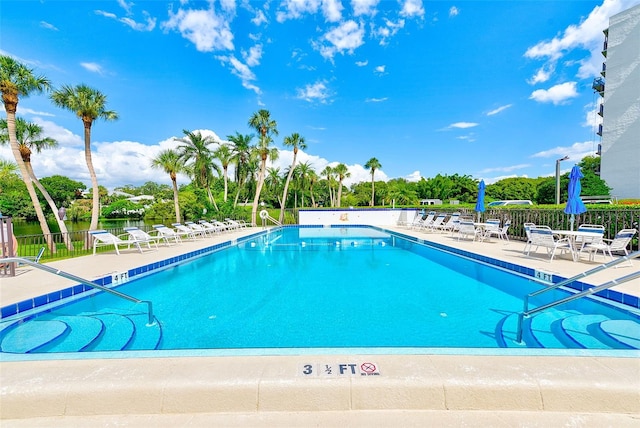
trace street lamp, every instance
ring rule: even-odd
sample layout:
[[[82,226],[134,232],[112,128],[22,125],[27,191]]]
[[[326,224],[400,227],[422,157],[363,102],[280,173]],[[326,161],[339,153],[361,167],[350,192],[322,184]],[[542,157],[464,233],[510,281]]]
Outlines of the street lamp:
[[[556,169],[555,173],[556,183],[556,205],[560,205],[560,162],[563,161],[570,159],[568,155],[556,160]]]

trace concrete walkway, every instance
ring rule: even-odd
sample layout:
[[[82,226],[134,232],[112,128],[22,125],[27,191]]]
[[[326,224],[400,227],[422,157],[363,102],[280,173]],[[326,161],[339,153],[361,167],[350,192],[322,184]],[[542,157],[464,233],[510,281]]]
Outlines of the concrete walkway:
[[[324,426],[524,426],[631,427],[640,424],[640,354],[625,357],[510,355],[490,351],[460,355],[427,351],[411,355],[385,355],[362,353],[302,355],[153,357],[97,359],[81,356],[77,359],[11,362],[1,362],[0,421],[3,427],[55,426],[60,427],[91,426],[237,426],[241,427]],[[107,253],[50,263],[55,267],[90,279],[132,268],[255,232],[260,229],[246,229],[235,233],[138,254],[134,251],[117,256]],[[399,232],[569,277],[596,265],[585,261],[555,260],[550,263],[540,255],[524,257],[522,242],[476,242],[458,241],[449,234],[427,233],[392,228]],[[1,306],[72,285],[69,281],[29,268],[23,268],[16,278],[0,277],[0,302]],[[373,362],[379,370],[379,376],[307,376],[302,373],[307,365],[358,365]],[[632,267],[623,267],[598,274],[589,280],[598,283],[640,269],[640,262],[635,260]],[[640,296],[640,282],[636,281],[620,286],[622,292]]]

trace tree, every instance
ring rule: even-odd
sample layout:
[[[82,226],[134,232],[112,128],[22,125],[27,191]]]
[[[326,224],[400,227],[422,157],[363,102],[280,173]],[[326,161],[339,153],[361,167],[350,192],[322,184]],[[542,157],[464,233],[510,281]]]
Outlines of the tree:
[[[113,121],[118,119],[118,114],[114,111],[106,109],[107,97],[99,91],[84,84],[81,84],[74,87],[66,85],[52,93],[51,98],[52,102],[57,106],[75,113],[83,121],[84,133],[85,159],[91,179],[92,185],[92,208],[91,215],[90,230],[97,229],[100,211],[99,186],[95,170],[93,166],[91,152],[91,129],[94,121],[98,119],[102,119],[106,121]]]
[[[301,206],[304,207],[304,191],[306,188],[306,184],[309,179],[310,175],[314,172],[312,167],[309,162],[304,162],[297,165],[295,169],[294,173],[297,177],[302,194],[301,197]]]
[[[303,150],[307,148],[304,137],[302,137],[297,133],[292,133],[291,135],[284,138],[283,143],[285,147],[293,147],[293,158],[285,184],[282,199],[282,203],[279,218],[279,222],[282,223],[284,219],[284,211],[286,206],[286,202],[289,185],[296,165],[296,160],[299,148]]]
[[[6,55],[0,55],[0,90],[7,117],[7,131],[10,144],[13,155],[32,202],[43,233],[50,249],[54,251],[55,247],[52,236],[27,168],[22,158],[16,132],[16,112],[20,97],[27,97],[32,93],[41,93],[50,88],[50,82],[45,77],[35,75],[32,69]]]
[[[8,161],[4,159],[0,159],[0,183],[7,179],[9,175],[14,174],[17,170],[18,172],[18,167],[15,163]],[[0,186],[0,188],[0,193],[2,190]]]
[[[371,170],[371,180],[372,188],[371,201],[370,206],[373,207],[375,203],[375,183],[374,178],[375,172],[376,170],[381,168],[382,166],[378,160],[374,157],[373,157],[364,165],[366,169]]]
[[[329,204],[330,208],[335,206],[334,200],[334,196],[332,190],[332,184],[334,172],[333,168],[328,165],[322,170],[321,175],[326,177],[328,190],[329,192]]]
[[[190,173],[196,185],[205,189],[208,200],[215,208],[218,211],[217,205],[211,189],[211,184],[213,180],[212,170],[219,171],[219,167],[213,161],[213,152],[208,146],[215,142],[210,136],[205,137],[199,132],[191,132],[187,130],[183,130],[185,137],[176,140],[183,143],[177,147],[179,155]]]
[[[179,196],[177,184],[177,174],[184,170],[184,162],[178,153],[174,150],[170,149],[163,150],[156,157],[152,159],[152,167],[156,169],[160,169],[169,175],[172,182],[173,193],[176,222],[180,223],[181,219],[179,201]]]
[[[266,168],[266,162],[269,157],[272,161],[277,159],[277,151],[272,151],[270,145],[273,141],[272,136],[278,136],[277,122],[271,118],[269,110],[262,109],[253,114],[248,121],[248,125],[259,133],[259,142],[257,148],[260,158],[260,167],[257,186],[252,207],[251,222],[255,226],[257,217],[257,209],[264,181]]]
[[[57,206],[67,206],[80,197],[82,191],[86,189],[86,187],[84,183],[69,179],[68,177],[59,175],[54,175],[49,177],[43,177],[40,181],[44,187],[45,187]]]
[[[238,187],[234,201],[234,208],[236,207],[241,191],[243,188],[248,176],[250,159],[252,151],[251,140],[253,139],[253,135],[243,135],[238,132],[234,135],[228,135],[227,139],[233,143],[232,150],[234,154],[235,172],[235,176]]]
[[[336,207],[341,207],[341,203],[343,183],[344,178],[350,177],[350,174],[346,165],[341,163],[334,167],[333,172],[337,175],[338,179],[338,192],[336,200]]]
[[[58,215],[59,212],[55,202],[50,195],[47,190],[40,182],[34,172],[31,162],[32,151],[34,150],[39,154],[43,149],[57,147],[57,143],[53,138],[47,137],[42,137],[42,127],[34,123],[28,122],[19,117],[16,117],[16,137],[18,141],[19,149],[22,159],[30,178],[41,193],[49,206],[60,229],[65,244],[69,250],[73,250],[73,245],[70,240],[68,231],[64,222],[64,214]],[[8,143],[7,120],[0,120],[0,144]],[[55,253],[56,249],[54,245],[51,252]],[[61,206],[61,209],[67,210]]]
[[[224,202],[227,202],[228,192],[228,166],[232,161],[234,157],[233,151],[229,145],[224,144],[220,144],[220,146],[213,152],[213,156],[220,161],[223,169],[224,189]]]

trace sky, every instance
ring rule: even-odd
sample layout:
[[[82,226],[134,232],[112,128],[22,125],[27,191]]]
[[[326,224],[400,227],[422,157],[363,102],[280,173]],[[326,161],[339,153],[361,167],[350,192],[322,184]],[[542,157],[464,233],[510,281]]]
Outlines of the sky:
[[[350,174],[344,184],[371,180],[371,174],[363,165],[375,156],[383,167],[374,174],[377,181],[403,177],[411,181],[443,175],[466,175],[489,184],[508,177],[554,176],[556,160],[568,154],[569,160],[560,163],[563,174],[585,156],[595,154],[600,137],[596,136],[599,97],[591,88],[594,77],[601,77],[603,37],[611,16],[639,4],[640,0],[554,1],[288,0],[261,1],[233,0],[201,1],[120,0],[96,1],[1,0],[0,7],[0,54],[15,58],[49,80],[55,90],[63,85],[86,84],[107,95],[107,109],[118,112],[118,121],[97,120],[92,127],[92,156],[99,183],[110,189],[127,185],[139,186],[148,181],[170,184],[169,175],[151,168],[151,161],[161,150],[177,147],[184,130],[201,132],[224,144],[228,135],[255,133],[248,125],[249,117],[260,109],[267,109],[278,125],[279,135],[274,140],[281,157],[270,166],[286,170],[294,155],[281,144],[285,137],[298,132],[308,147],[298,153],[298,162],[309,162],[318,174],[328,165],[347,164]],[[83,122],[72,113],[54,106],[46,93],[20,98],[17,115],[42,127],[44,136],[55,138],[59,147],[32,154],[32,164],[38,178],[58,174],[91,185],[84,157]],[[0,158],[14,160],[10,148],[0,145]],[[187,177],[179,177],[178,184],[187,184]]]

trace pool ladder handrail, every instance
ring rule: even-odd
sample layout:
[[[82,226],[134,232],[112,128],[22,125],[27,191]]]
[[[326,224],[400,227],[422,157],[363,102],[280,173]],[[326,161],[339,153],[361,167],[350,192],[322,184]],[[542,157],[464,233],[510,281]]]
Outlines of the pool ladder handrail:
[[[601,265],[553,285],[528,294],[524,299],[523,311],[518,314],[518,319],[516,340],[517,344],[522,342],[523,326],[523,322],[524,318],[545,310],[598,292],[635,279],[640,277],[640,270],[597,286],[591,287],[578,293],[535,308],[530,310],[528,307],[530,298],[561,287],[591,275],[605,270],[626,261],[640,257],[640,251],[635,251],[628,255],[623,256],[617,259]]]
[[[114,290],[94,283],[90,281],[75,275],[28,259],[17,257],[7,257],[0,259],[4,263],[18,263],[25,264],[52,274],[66,278],[100,290],[135,303],[143,303],[147,305],[148,319],[148,325],[150,326],[155,324],[155,318],[153,312],[152,301],[142,300]]]
[[[266,221],[268,220],[275,224],[275,225],[279,226],[283,225],[278,220],[270,216],[266,210],[264,210],[260,212],[260,217],[262,221],[262,227],[266,229]]]

